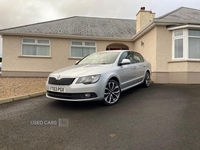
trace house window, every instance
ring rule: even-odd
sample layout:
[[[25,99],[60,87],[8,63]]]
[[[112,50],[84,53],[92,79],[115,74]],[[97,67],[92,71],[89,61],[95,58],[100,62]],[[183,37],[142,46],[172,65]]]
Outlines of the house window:
[[[183,30],[176,30],[175,32],[174,30],[174,35],[175,37],[179,36],[183,36]]]
[[[95,52],[96,52],[96,43],[94,42],[90,42],[86,41],[88,42],[76,41],[72,41],[71,44],[71,57],[80,58],[84,57]]]
[[[189,60],[200,59],[200,30],[183,29],[181,30],[177,30],[173,31],[173,59],[180,59]]]
[[[188,45],[189,49],[189,58],[194,59],[200,59],[200,31],[193,30],[189,30],[189,35],[188,33],[189,37],[189,47]]]
[[[174,31],[174,58],[183,58],[183,37],[184,39],[183,34],[183,30],[178,30]]]
[[[21,55],[24,56],[46,56],[44,57],[50,56],[50,40],[42,39],[35,39],[25,38],[23,39],[22,40],[22,50]]]
[[[177,58],[183,58],[183,39],[175,39],[174,43],[175,41],[174,48],[174,57]]]

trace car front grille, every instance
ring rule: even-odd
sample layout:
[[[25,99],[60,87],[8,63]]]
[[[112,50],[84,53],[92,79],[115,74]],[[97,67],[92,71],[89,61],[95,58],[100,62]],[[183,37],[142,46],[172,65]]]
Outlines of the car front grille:
[[[50,77],[48,82],[49,84],[58,85],[71,85],[75,79],[76,78],[63,78],[59,80],[55,79],[57,78],[51,77]]]

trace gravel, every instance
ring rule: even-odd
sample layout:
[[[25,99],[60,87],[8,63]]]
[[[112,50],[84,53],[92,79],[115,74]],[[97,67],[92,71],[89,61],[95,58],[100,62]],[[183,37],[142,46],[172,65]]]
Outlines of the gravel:
[[[45,91],[45,86],[46,78],[21,78],[17,77],[13,78],[9,77],[0,77],[0,99],[13,97],[35,93]]]

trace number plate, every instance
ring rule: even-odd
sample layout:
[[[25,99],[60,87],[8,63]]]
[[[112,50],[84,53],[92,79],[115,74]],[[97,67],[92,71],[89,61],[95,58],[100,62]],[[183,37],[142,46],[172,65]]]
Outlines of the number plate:
[[[51,86],[49,87],[49,91],[57,92],[61,92],[62,93],[66,92],[66,88],[63,87]]]

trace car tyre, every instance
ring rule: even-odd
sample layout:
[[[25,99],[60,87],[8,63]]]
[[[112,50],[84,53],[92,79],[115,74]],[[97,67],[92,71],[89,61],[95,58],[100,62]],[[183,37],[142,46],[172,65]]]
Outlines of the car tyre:
[[[145,77],[143,84],[143,88],[144,87],[146,88],[150,86],[151,82],[150,77],[150,73],[148,72],[146,72]]]
[[[111,79],[111,80],[108,81],[106,85],[104,93],[104,97],[103,101],[104,105],[112,105],[117,103],[120,97],[121,91],[119,84],[117,81]]]

